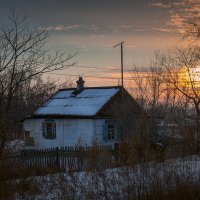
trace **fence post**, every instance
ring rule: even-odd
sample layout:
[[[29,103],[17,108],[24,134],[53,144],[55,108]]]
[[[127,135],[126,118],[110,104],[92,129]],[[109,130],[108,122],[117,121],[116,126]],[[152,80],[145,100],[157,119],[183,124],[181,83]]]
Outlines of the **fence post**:
[[[119,148],[119,144],[117,143],[114,144],[114,150],[115,160],[118,162],[119,157],[118,159],[119,154],[118,156],[119,151],[118,153]]]
[[[56,147],[56,165],[58,170],[60,166],[59,163],[59,149],[60,148]]]

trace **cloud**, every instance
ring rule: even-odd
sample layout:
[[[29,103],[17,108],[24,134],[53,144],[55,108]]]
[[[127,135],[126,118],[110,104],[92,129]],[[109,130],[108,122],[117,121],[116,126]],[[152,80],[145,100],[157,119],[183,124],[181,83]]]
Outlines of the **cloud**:
[[[105,26],[101,26],[99,27],[95,25],[90,25],[78,24],[74,24],[76,25],[71,25],[67,26],[63,25],[59,25],[44,27],[39,27],[40,30],[55,31],[62,31],[79,34],[84,33],[91,35],[92,38],[105,38],[110,37],[113,33],[118,34],[129,34],[127,35],[133,34],[136,32],[152,32],[153,29],[153,31],[162,32],[171,32],[171,29],[168,27],[151,27],[128,24],[127,25]],[[170,22],[171,24],[173,23],[171,22]]]
[[[121,25],[123,26],[118,26],[118,28],[125,29],[132,29],[134,27],[131,25]]]
[[[197,16],[200,16],[200,1],[198,0],[177,0],[175,1],[166,3],[160,2],[150,4],[150,5],[155,7],[164,8],[168,10],[169,12],[169,20],[166,25],[167,26],[172,30],[172,29],[175,31],[180,33],[184,33],[186,24],[192,19]],[[162,31],[162,29],[159,30]]]
[[[148,31],[147,30],[147,28],[145,27],[133,25],[121,25],[117,26],[109,26],[108,28],[109,32],[111,30],[116,33],[123,33],[125,32],[130,33],[135,31],[140,32]]]
[[[94,25],[92,25],[88,27],[88,30],[90,30],[94,32],[97,32],[99,29],[100,28]]]
[[[109,37],[103,34],[101,34],[95,35],[97,34],[91,34],[91,37],[94,38],[104,38]]]
[[[85,52],[88,52],[90,50],[88,45],[84,44],[81,44],[81,50]]]
[[[164,32],[171,32],[171,29],[167,28],[152,28],[153,31]]]
[[[79,25],[75,24],[75,25],[66,26],[62,25],[51,26],[45,27],[39,27],[39,29],[44,30],[48,30],[49,31],[53,30],[58,31],[64,31],[77,29],[82,28],[85,26],[83,25]]]
[[[176,30],[181,33],[184,33],[184,26],[185,22],[186,22],[184,17],[179,14],[172,14],[170,17],[170,19],[168,23],[169,26],[174,27],[175,27]]]
[[[163,3],[159,2],[157,3],[151,3],[148,5],[155,7],[165,8],[169,8],[170,5],[165,4]]]
[[[96,26],[94,25],[90,25],[74,24],[76,25],[71,25],[67,26],[63,25],[59,25],[44,27],[39,27],[40,30],[55,31],[66,31],[81,30],[87,30],[93,32],[98,32],[96,31],[100,29]]]
[[[137,26],[127,25],[125,26],[112,26],[110,27],[113,31],[117,33],[122,32],[135,32],[133,31],[142,32],[151,32],[152,30],[158,32],[172,32],[172,29],[168,26],[166,24],[166,27],[144,27],[140,26],[142,27]]]

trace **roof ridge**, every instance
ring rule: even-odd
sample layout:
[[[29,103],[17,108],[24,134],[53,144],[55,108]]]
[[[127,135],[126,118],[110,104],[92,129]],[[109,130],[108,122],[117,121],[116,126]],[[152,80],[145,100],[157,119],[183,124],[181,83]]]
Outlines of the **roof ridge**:
[[[118,88],[122,88],[122,86],[102,86],[98,87],[84,87],[83,90],[88,89],[105,89]],[[77,88],[63,88],[58,90],[59,91],[65,91],[70,90],[74,90]]]

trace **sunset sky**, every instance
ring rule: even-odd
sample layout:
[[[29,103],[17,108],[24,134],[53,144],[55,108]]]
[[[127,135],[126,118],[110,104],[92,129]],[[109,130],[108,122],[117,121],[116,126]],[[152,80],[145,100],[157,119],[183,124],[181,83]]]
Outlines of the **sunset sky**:
[[[200,0],[177,0],[173,1],[167,0],[0,0],[0,20],[4,22],[9,14],[9,8],[14,7],[18,13],[27,15],[31,26],[37,27],[39,29],[45,29],[50,31],[49,41],[46,47],[52,51],[50,52],[63,51],[67,53],[78,53],[75,59],[79,67],[74,67],[57,73],[73,75],[75,76],[59,75],[50,75],[56,79],[63,80],[76,78],[79,75],[83,75],[87,86],[117,85],[120,77],[120,50],[119,48],[113,48],[114,44],[124,41],[124,55],[125,75],[128,79],[130,67],[146,63],[153,57],[155,50],[160,50],[168,48],[176,44],[181,37],[182,27],[183,22],[191,17],[195,9],[195,3],[200,3]],[[125,84],[129,84],[129,79],[125,80]],[[105,77],[112,77],[112,79],[105,79]]]

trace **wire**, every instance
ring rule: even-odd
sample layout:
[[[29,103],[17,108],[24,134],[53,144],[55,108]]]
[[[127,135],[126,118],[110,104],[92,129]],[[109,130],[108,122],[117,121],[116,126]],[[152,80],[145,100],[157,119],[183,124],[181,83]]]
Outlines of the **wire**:
[[[119,71],[120,69],[113,68],[101,67],[96,67],[82,66],[75,66],[73,67],[82,68],[95,69],[109,70],[114,71]]]
[[[96,67],[82,66],[75,66],[73,67],[82,68],[93,69],[102,70],[106,70],[110,72],[113,71],[117,72],[121,72],[121,68],[118,69],[114,68],[102,67]],[[130,72],[130,69],[124,69],[124,72]]]
[[[117,78],[113,77],[102,77],[96,76],[86,75],[82,75],[85,77],[92,78],[105,79],[109,79],[118,80],[122,78],[119,77],[115,77]],[[79,77],[79,75],[78,75],[74,74],[76,75],[70,74],[66,74],[52,73],[45,73],[48,74],[55,75],[68,76]],[[126,80],[133,80],[133,78],[123,78]],[[135,78],[137,78],[136,76]]]
[[[80,68],[95,69],[100,69],[104,70],[113,71],[120,72],[121,69],[112,68],[102,67],[93,67],[81,65],[79,66],[80,65],[74,66],[74,67]],[[108,80],[109,79],[115,80],[119,80],[122,78],[120,77],[103,77],[88,75],[81,75],[83,76],[89,78],[93,78],[104,79]],[[48,72],[45,74],[55,75],[64,76],[68,76],[79,77],[80,75],[81,74],[61,74],[52,72]],[[144,78],[144,76],[138,77],[140,76],[135,76],[137,77],[125,78],[124,79],[124,80],[128,80],[139,79]],[[130,70],[124,70],[124,72],[130,72]],[[147,75],[146,78],[148,77]]]
[[[109,79],[118,80],[122,78],[120,77],[103,77],[88,75],[82,75],[80,76],[91,78],[105,79]],[[69,76],[78,77],[81,75],[75,74],[66,74],[52,73],[47,73],[46,74],[56,75],[65,76]],[[136,77],[132,76],[129,78],[123,78],[126,80],[131,80],[138,79],[147,78],[150,76],[134,76]]]

